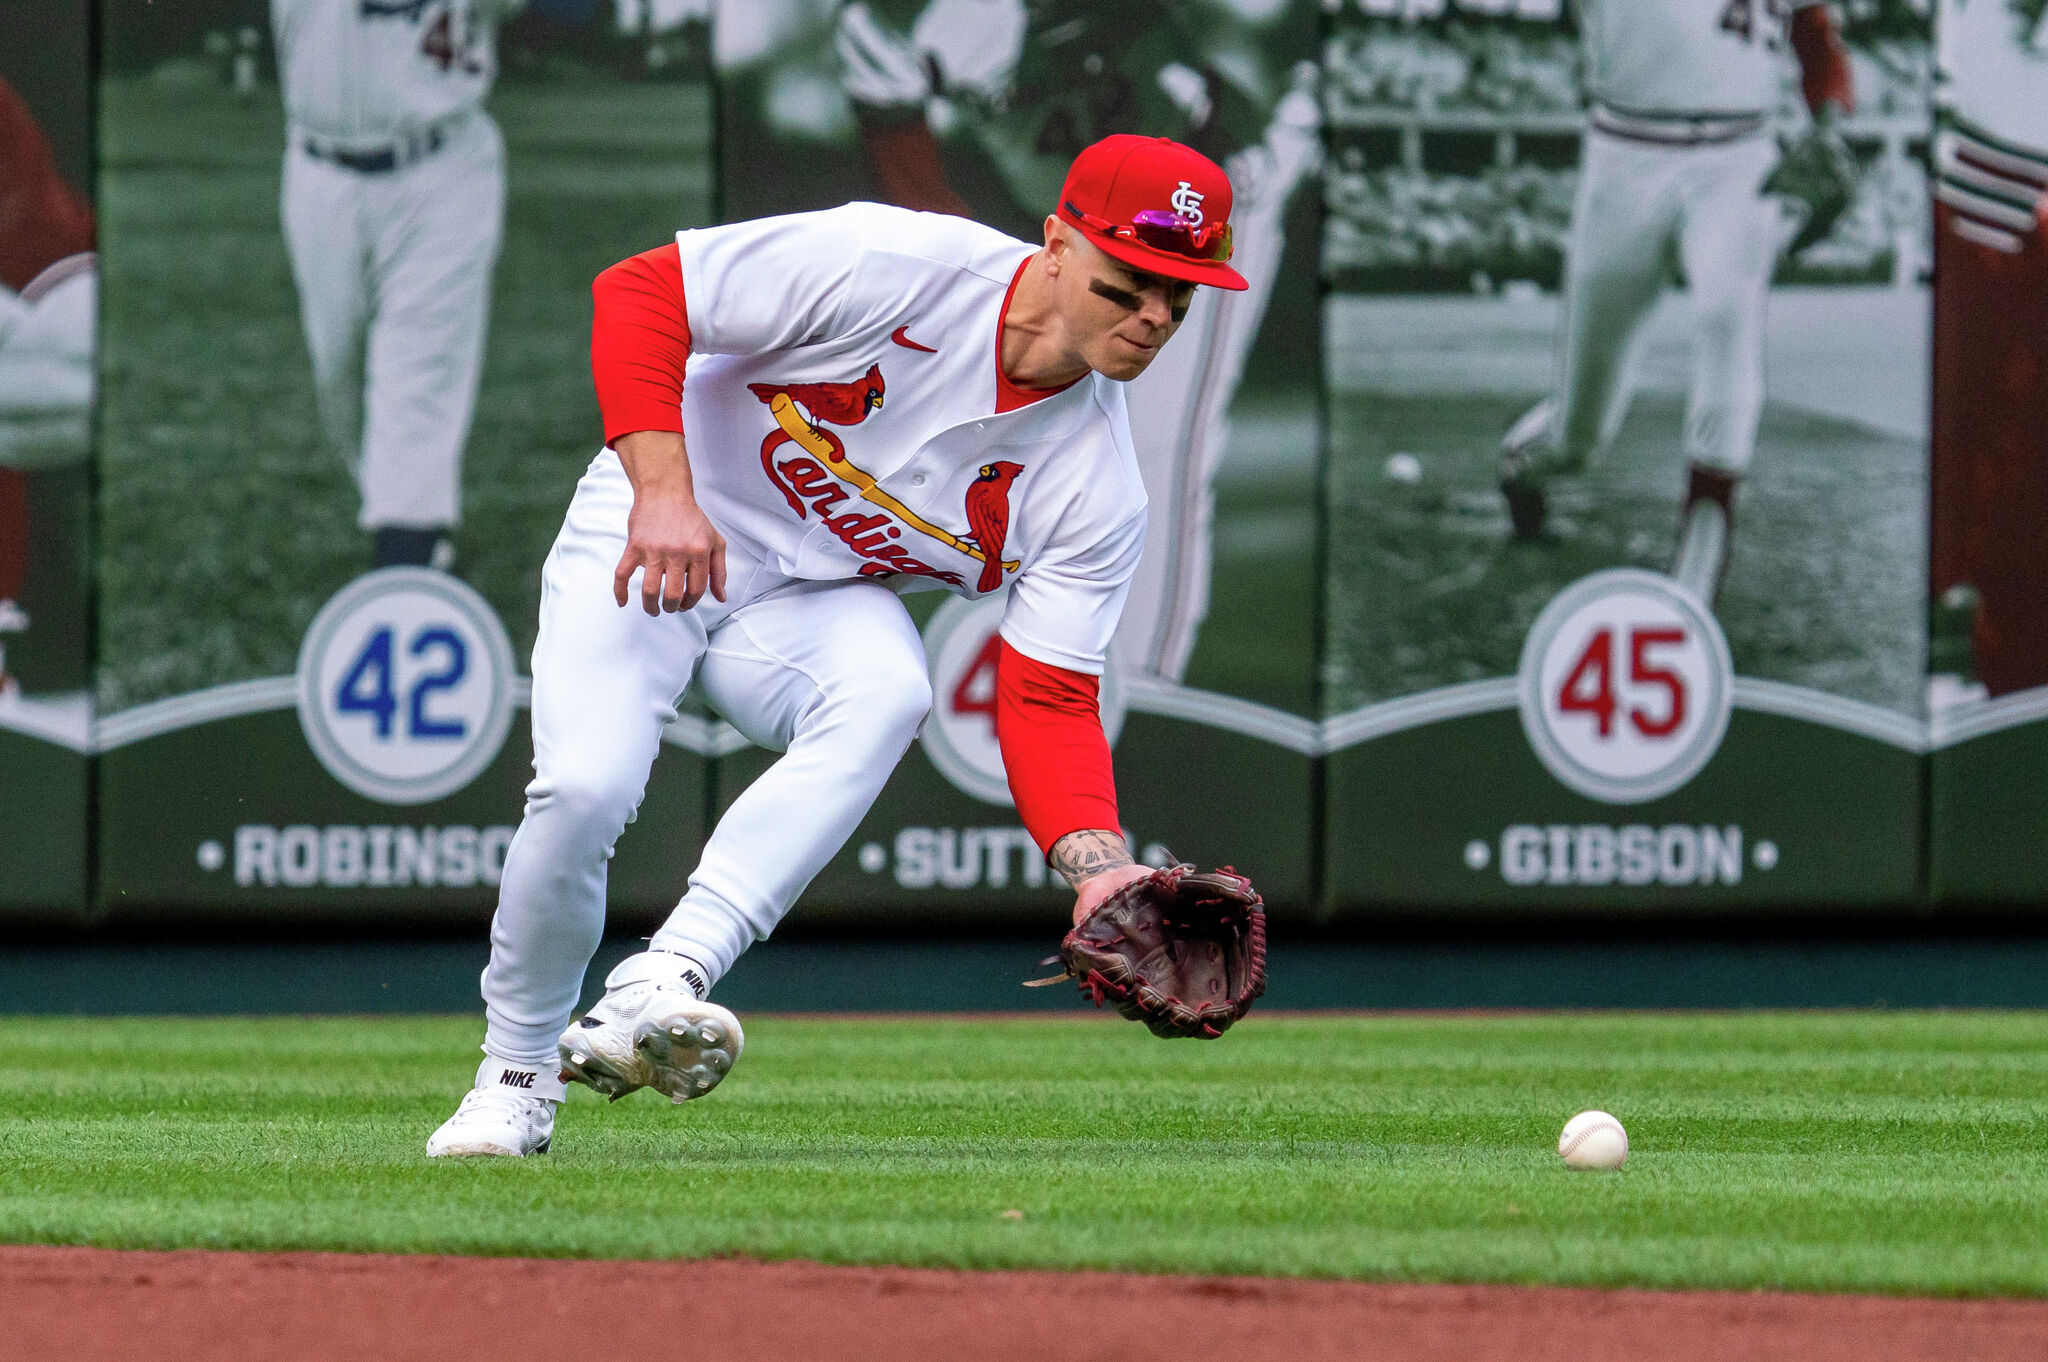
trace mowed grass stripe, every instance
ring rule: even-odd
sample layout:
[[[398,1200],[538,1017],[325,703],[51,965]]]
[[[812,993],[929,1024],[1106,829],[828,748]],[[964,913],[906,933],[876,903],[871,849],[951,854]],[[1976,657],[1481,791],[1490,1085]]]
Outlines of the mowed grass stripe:
[[[139,1247],[309,1248],[641,1257],[731,1254],[916,1265],[1084,1267],[1374,1278],[1992,1294],[2048,1294],[2048,1015],[1870,1013],[1253,1019],[1216,1044],[1167,1044],[1109,1020],[750,1020],[748,1053],[732,1080],[707,1099],[677,1109],[644,1093],[612,1107],[579,1089],[561,1117],[555,1154],[523,1162],[429,1163],[421,1146],[467,1082],[479,1027],[473,1019],[0,1021],[0,1239]],[[1552,1152],[1563,1119],[1589,1105],[1621,1115],[1635,1146],[1618,1175],[1569,1174]]]

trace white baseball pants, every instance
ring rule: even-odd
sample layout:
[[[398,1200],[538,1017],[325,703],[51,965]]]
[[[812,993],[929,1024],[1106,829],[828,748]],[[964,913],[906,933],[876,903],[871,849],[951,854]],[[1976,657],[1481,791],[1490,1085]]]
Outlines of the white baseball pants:
[[[505,196],[503,139],[492,119],[479,112],[448,128],[445,145],[400,170],[367,174],[314,158],[293,131],[284,160],[281,213],[314,372],[317,406],[328,438],[355,476],[362,495],[361,528],[449,526],[459,520],[462,453],[473,417],[485,341],[492,274],[502,238]]]
[[[1183,677],[1208,608],[1212,556],[1213,484],[1230,439],[1229,410],[1267,306],[1284,248],[1282,217],[1292,191],[1320,153],[1320,132],[1313,97],[1301,91],[1283,100],[1262,141],[1233,156],[1226,167],[1233,187],[1232,224],[1238,246],[1232,262],[1250,286],[1243,292],[1198,288],[1186,317],[1170,343],[1126,390],[1131,432],[1148,500],[1147,547],[1134,576],[1111,655],[1120,672],[1177,681]]]
[[[1670,277],[1674,248],[1687,284],[1694,328],[1693,374],[1683,440],[1686,459],[1740,475],[1751,462],[1764,395],[1764,323],[1770,278],[1786,234],[1781,207],[1758,192],[1778,157],[1773,139],[1764,133],[1727,143],[1695,146],[1642,142],[1589,128],[1571,226],[1565,311],[1557,346],[1551,437],[1563,467],[1576,469],[1607,446],[1627,413],[1630,347]]]
[[[748,945],[766,937],[859,823],[921,726],[932,702],[925,657],[917,631],[896,594],[873,582],[798,583],[733,551],[726,605],[707,596],[690,612],[649,617],[640,606],[637,574],[626,608],[614,603],[612,574],[623,551],[632,488],[615,454],[605,451],[583,477],[544,570],[539,632],[532,659],[535,768],[523,818],[507,854],[484,985],[488,1054],[517,1064],[553,1063],[604,925],[608,861],[621,831],[635,818],[666,723],[693,677],[710,704],[751,741],[785,754],[735,801],[715,827],[680,904],[650,945],[697,961],[714,984]]]

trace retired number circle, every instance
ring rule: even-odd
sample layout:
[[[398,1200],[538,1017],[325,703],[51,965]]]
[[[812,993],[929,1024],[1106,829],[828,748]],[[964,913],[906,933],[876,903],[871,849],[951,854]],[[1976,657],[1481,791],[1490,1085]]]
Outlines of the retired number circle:
[[[1725,734],[1732,706],[1733,672],[1727,641],[1716,620],[1692,594],[1665,576],[1639,569],[1612,569],[1583,578],[1552,598],[1532,625],[1521,653],[1518,706],[1526,736],[1545,767],[1568,788],[1605,803],[1637,803],[1670,793],[1690,781],[1712,757]]]
[[[963,792],[996,806],[1014,806],[994,728],[999,629],[1007,598],[1007,592],[972,600],[954,596],[942,604],[925,627],[923,635],[934,699],[932,710],[920,737],[924,749],[938,771]],[[1113,745],[1119,733],[1123,715],[1120,690],[1112,672],[1105,671],[1099,696],[1105,732]]]
[[[348,788],[373,800],[400,805],[425,803],[462,789],[489,765],[501,748],[513,718],[514,663],[507,634],[494,611],[472,587],[445,574],[416,566],[376,570],[349,583],[321,608],[306,632],[297,663],[298,711],[305,738],[324,767]]]

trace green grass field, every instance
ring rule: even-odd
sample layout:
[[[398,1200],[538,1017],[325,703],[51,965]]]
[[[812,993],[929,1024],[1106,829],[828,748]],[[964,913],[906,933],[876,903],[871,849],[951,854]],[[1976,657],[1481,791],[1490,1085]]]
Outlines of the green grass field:
[[[311,1248],[598,1256],[749,1255],[917,1265],[1087,1267],[1422,1280],[1791,1288],[1939,1294],[2048,1294],[2048,1014],[1833,1014],[1340,1018],[1256,1017],[1216,1044],[1164,1044],[1113,1020],[752,1019],[746,1058],[718,1092],[678,1110],[646,1093],[613,1107],[578,1089],[560,1120],[554,1155],[522,1162],[429,1163],[421,1145],[469,1078],[478,1028],[474,1020],[0,1021],[0,1240],[144,1247]],[[1618,1174],[1569,1173],[1552,1152],[1563,1119],[1597,1104],[1629,1124],[1635,1152]]]

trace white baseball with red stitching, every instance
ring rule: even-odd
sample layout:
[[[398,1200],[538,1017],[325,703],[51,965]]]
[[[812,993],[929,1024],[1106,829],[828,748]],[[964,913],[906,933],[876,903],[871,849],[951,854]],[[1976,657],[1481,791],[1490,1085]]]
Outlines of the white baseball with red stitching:
[[[1558,1151],[1565,1164],[1574,1169],[1614,1170],[1621,1167],[1628,1156],[1628,1138],[1623,1126],[1615,1117],[1603,1111],[1589,1110],[1580,1113],[1567,1122],[1559,1138]]]

